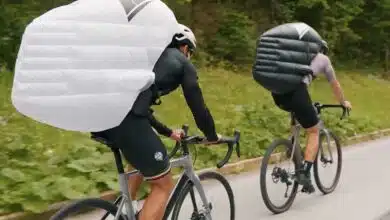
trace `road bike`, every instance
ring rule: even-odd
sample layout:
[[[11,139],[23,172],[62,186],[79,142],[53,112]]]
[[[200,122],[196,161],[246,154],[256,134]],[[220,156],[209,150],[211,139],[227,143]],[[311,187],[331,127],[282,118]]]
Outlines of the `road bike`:
[[[172,158],[181,148],[182,156],[176,159],[171,159],[171,168],[182,166],[183,170],[168,201],[165,211],[164,220],[168,218],[171,213],[170,219],[177,220],[185,198],[189,195],[191,199],[193,208],[192,215],[185,219],[198,220],[212,220],[213,206],[208,200],[201,182],[202,181],[216,180],[221,186],[227,194],[229,203],[229,210],[223,210],[229,214],[229,220],[235,220],[235,207],[233,191],[227,179],[217,172],[211,171],[202,172],[198,176],[195,172],[192,162],[192,158],[188,146],[192,145],[207,144],[205,137],[199,136],[188,136],[188,126],[183,126],[184,134],[182,140],[178,142],[168,157]],[[119,174],[120,194],[114,203],[97,198],[89,198],[76,201],[64,207],[52,216],[50,220],[63,220],[76,215],[84,210],[98,209],[103,210],[102,217],[93,219],[110,220],[108,219],[121,220],[136,220],[135,216],[135,212],[128,188],[128,177],[137,174],[137,170],[125,173],[123,165],[120,150],[107,140],[92,135],[91,138],[109,147],[114,154],[117,170]],[[217,164],[217,168],[222,168],[229,160],[235,148],[238,157],[240,157],[240,147],[239,143],[240,137],[240,132],[236,130],[233,138],[221,138],[218,142],[212,144],[227,144],[228,150],[223,160]],[[201,199],[201,206],[197,205],[195,199],[195,191],[197,191]],[[122,212],[125,207],[126,213]]]
[[[287,139],[276,139],[269,146],[261,163],[260,176],[260,186],[262,198],[267,208],[273,213],[278,214],[287,211],[291,206],[297,194],[299,185],[297,181],[297,174],[304,161],[304,153],[299,144],[301,126],[296,119],[294,115],[290,112],[292,129],[291,136]],[[315,182],[319,190],[324,194],[328,194],[334,191],[339,181],[342,167],[342,152],[339,139],[330,129],[326,128],[324,123],[320,118],[319,148],[313,166],[313,171]],[[267,183],[278,183],[285,184],[286,188],[284,195],[287,200],[281,204],[277,204],[271,201],[268,190]],[[325,168],[336,163],[336,173],[330,185],[326,186],[323,179],[320,178],[319,171],[320,166]],[[323,105],[317,102],[313,105],[319,118],[323,109],[330,108],[341,108],[343,111],[340,121],[349,113],[348,109],[341,105]],[[270,169],[268,167],[269,162],[275,164],[279,159],[281,163]],[[293,168],[286,163],[293,162]],[[267,171],[271,171],[270,175],[267,175]],[[279,151],[276,148],[281,147]],[[333,158],[337,155],[337,159]],[[290,195],[288,190],[291,190]]]

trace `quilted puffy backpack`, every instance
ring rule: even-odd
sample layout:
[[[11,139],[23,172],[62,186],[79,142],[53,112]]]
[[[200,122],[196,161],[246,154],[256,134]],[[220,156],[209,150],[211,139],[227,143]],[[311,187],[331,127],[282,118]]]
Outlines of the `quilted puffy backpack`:
[[[12,95],[12,103],[19,112],[37,121],[59,128],[72,131],[93,132],[105,130],[119,125],[130,110],[139,94],[154,83],[154,76],[153,68],[158,59],[178,29],[178,23],[172,11],[161,0],[79,0],[70,4],[55,8],[34,19],[25,29],[16,62]]]
[[[313,28],[302,22],[298,22],[296,23],[288,23],[277,26],[267,31],[260,36],[257,41],[257,45],[255,61],[253,65],[253,72],[252,72],[254,80],[269,91],[278,94],[283,94],[294,90],[298,85],[302,83],[303,79],[312,73],[310,66],[311,62],[321,49],[322,39],[318,33]]]

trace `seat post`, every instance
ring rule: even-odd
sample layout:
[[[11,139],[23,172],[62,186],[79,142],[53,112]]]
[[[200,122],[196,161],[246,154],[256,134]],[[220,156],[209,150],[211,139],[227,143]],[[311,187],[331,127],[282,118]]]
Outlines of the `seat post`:
[[[296,124],[296,119],[294,113],[291,112],[290,115],[290,124],[291,126],[295,126]]]
[[[110,148],[114,155],[115,159],[115,161],[118,173],[120,174],[124,174],[124,168],[123,166],[121,154],[119,148],[115,147],[115,144],[111,142],[103,132],[91,132],[91,139],[92,139]]]
[[[115,161],[118,173],[120,174],[124,174],[124,169],[121,156],[120,150],[117,148],[112,147],[110,148],[113,153],[114,153]]]

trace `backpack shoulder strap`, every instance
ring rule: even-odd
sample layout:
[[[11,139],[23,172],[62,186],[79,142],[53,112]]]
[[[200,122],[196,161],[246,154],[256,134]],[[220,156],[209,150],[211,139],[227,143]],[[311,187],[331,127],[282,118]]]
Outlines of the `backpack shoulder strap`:
[[[153,93],[152,100],[152,105],[160,105],[162,103],[160,98],[161,96],[160,92],[158,90],[156,85],[154,84],[151,85],[152,95]]]

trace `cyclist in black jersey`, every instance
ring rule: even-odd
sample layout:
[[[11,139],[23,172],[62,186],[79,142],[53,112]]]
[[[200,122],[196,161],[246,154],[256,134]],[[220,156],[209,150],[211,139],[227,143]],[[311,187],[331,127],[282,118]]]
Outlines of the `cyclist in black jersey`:
[[[140,94],[134,104],[131,110],[121,124],[114,128],[99,133],[98,135],[103,136],[120,148],[127,161],[143,175],[141,176],[133,176],[129,181],[131,196],[135,199],[139,186],[145,178],[151,185],[151,192],[149,196],[145,201],[142,211],[138,215],[140,220],[159,220],[163,217],[165,205],[169,197],[174,185],[170,170],[171,169],[166,149],[164,145],[152,128],[156,129],[158,133],[176,140],[180,140],[180,131],[173,131],[169,128],[160,122],[153,116],[153,112],[150,108],[159,96],[163,96],[168,94],[181,86],[187,103],[193,115],[198,128],[202,131],[210,143],[218,141],[219,137],[216,132],[213,118],[204,101],[202,93],[198,83],[198,76],[195,68],[189,60],[196,47],[196,40],[194,35],[188,27],[180,24],[180,32],[175,35],[171,43],[162,54],[154,67],[155,77],[155,84],[151,87]]]

